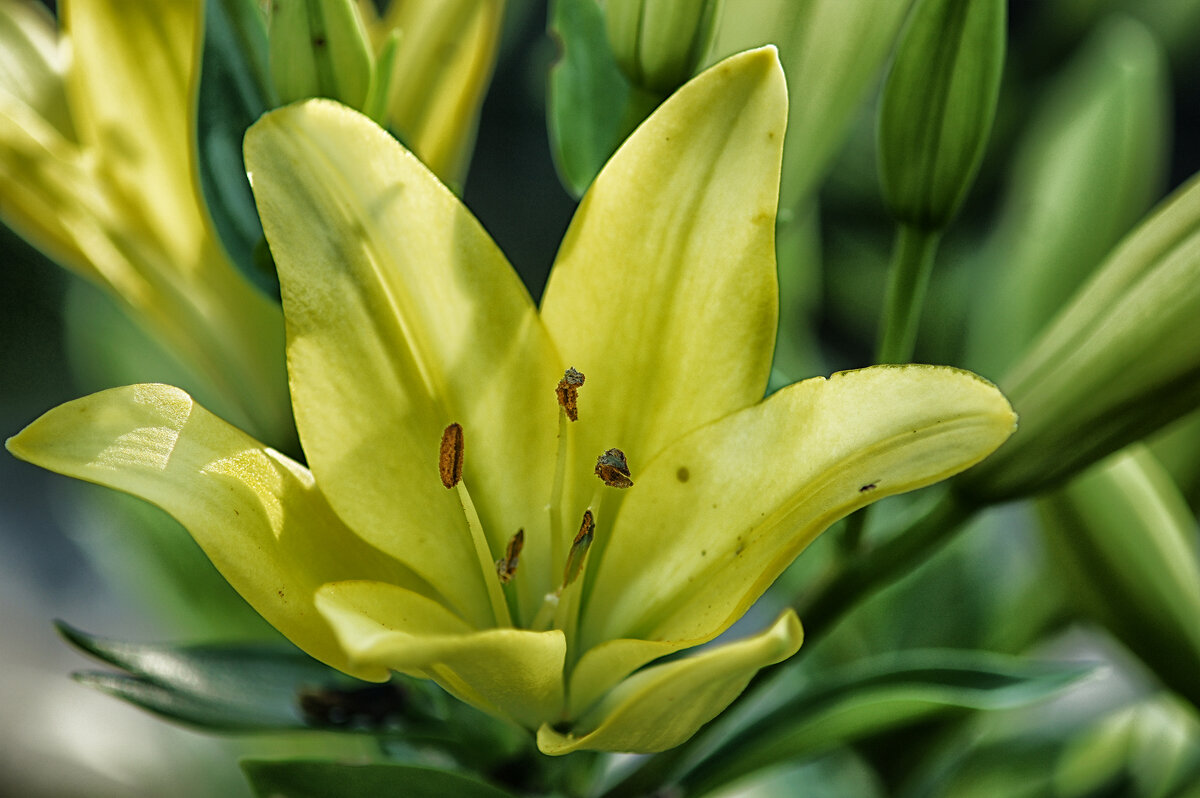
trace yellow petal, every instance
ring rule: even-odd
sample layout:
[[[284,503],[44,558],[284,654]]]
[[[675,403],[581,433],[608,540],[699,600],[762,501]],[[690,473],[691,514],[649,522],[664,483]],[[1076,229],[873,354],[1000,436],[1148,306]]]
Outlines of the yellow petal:
[[[635,475],[668,442],[703,424],[759,401],[765,389],[776,331],[777,309],[774,225],[787,103],[783,74],[773,47],[734,56],[691,80],[650,116],[606,165],[585,196],[563,242],[546,289],[541,313],[566,363],[586,374],[575,435],[578,460],[571,473],[590,481],[575,488],[585,501],[593,489],[592,461],[609,447],[623,448]]]
[[[1015,416],[997,388],[970,373],[948,368],[913,365],[876,367],[803,381],[781,390],[756,407],[731,415],[675,443],[647,468],[622,505],[583,617],[584,648],[610,638],[707,639],[728,628],[818,534],[839,518],[878,498],[928,485],[967,468],[989,454],[1013,432]]]
[[[72,0],[61,3],[60,17],[63,33],[70,39],[73,59],[68,75],[67,88],[80,143],[95,150],[103,161],[106,180],[120,193],[136,204],[136,213],[152,225],[162,239],[192,241],[199,223],[198,202],[186,148],[193,138],[189,114],[191,85],[199,62],[203,7],[201,0],[180,0],[159,4],[128,3],[123,0]]]
[[[481,515],[495,560],[518,529],[525,529],[526,544],[515,582],[530,615],[550,588],[545,506],[550,490],[558,410],[553,390],[562,375],[548,338],[520,280],[470,213],[420,162],[365,116],[332,102],[316,100],[268,113],[246,136],[246,159],[263,224],[278,268],[288,332],[288,360],[297,422],[309,463],[334,508],[360,535],[407,563],[447,595],[468,620],[481,623],[489,613],[479,565],[456,493],[443,488],[438,475],[438,449],[445,426],[460,422],[466,435],[464,480]]]
[[[388,30],[398,29],[401,37],[394,68],[396,89],[390,103],[388,118],[402,139],[434,173],[450,185],[462,184],[474,141],[481,105],[494,67],[503,17],[504,0],[406,0],[391,3],[381,24],[376,30],[377,46],[381,46]]]
[[[432,678],[459,698],[494,715],[504,717],[531,728],[562,713],[562,680],[566,641],[561,631],[535,632],[516,629],[494,629],[477,631],[433,600],[392,584],[360,581],[329,584],[322,587],[317,596],[317,607],[333,626],[350,657],[365,667],[381,667]]]
[[[538,746],[543,753],[557,755],[579,750],[639,752],[657,752],[679,745],[728,706],[741,692],[760,668],[779,662],[793,655],[802,644],[803,632],[794,611],[788,610],[767,630],[752,638],[716,647],[693,657],[647,668],[623,681],[566,733],[557,732],[549,723],[538,730]]]
[[[73,138],[73,128],[63,88],[63,57],[58,47],[55,21],[43,4],[34,0],[9,0],[0,5],[0,92],[7,92],[36,113],[67,139]]]
[[[319,585],[332,580],[354,578],[386,579],[419,590],[430,590],[403,568],[353,535],[334,515],[306,469],[213,416],[177,388],[161,385],[137,385],[93,394],[51,410],[6,443],[9,450],[19,458],[63,474],[130,493],[164,509],[186,527],[225,578],[264,618],[312,656],[362,679],[384,680],[388,671],[379,667],[348,662],[329,627],[318,614],[312,600]]]
[[[580,413],[600,451],[617,444],[642,464],[666,443],[697,426],[758,401],[764,391],[774,341],[777,304],[773,230],[787,102],[783,76],[773,47],[729,58],[685,85],[643,124],[607,164],[585,196],[565,238],[547,286],[541,312],[564,358],[588,377]]]

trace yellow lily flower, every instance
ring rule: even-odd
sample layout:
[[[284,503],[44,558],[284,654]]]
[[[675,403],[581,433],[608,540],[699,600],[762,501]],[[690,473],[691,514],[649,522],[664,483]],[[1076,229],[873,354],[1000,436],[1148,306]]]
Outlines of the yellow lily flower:
[[[279,307],[258,293],[236,270],[223,252],[201,199],[195,162],[193,94],[198,80],[203,0],[184,0],[163,4],[120,2],[116,0],[64,0],[60,5],[61,32],[41,4],[28,0],[0,1],[0,186],[0,218],[60,264],[107,289],[133,318],[193,371],[235,420],[278,442],[293,438],[282,361],[283,327]]]
[[[1012,409],[992,384],[960,370],[919,365],[877,367],[799,382],[763,399],[776,329],[777,305],[773,234],[787,102],[783,74],[773,47],[733,56],[687,83],[640,127],[594,181],[566,235],[539,309],[477,220],[420,162],[364,116],[327,100],[314,100],[271,112],[251,129],[244,149],[254,191],[281,278],[294,409],[310,471],[223,422],[176,388],[143,384],[93,395],[52,410],[7,443],[13,454],[49,469],[134,493],[176,515],[241,594],[278,629],[316,658],[364,679],[385,680],[392,671],[431,678],[462,700],[535,731],[542,752],[663,750],[685,740],[732,701],[759,668],[795,654],[803,633],[790,609],[760,634],[664,664],[660,657],[710,641],[739,619],[789,563],[830,523],[876,499],[944,479],[989,455],[1014,429]]]

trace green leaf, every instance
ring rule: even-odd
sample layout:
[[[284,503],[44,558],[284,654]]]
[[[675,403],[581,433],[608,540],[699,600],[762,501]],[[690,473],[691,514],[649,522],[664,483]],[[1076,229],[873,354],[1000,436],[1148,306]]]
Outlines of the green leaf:
[[[1200,623],[1200,569],[1195,556],[1196,520],[1168,474],[1144,446],[1135,445],[1038,501],[1052,570],[1069,585],[1068,593],[1074,605],[1101,623],[1153,670],[1162,682],[1200,708]]]
[[[282,761],[244,760],[241,765],[256,795],[262,798],[328,798],[335,796],[387,795],[408,798],[504,798],[513,794],[463,774],[426,767],[395,764],[351,765],[319,760],[286,760]]]
[[[277,104],[269,75],[266,27],[255,0],[208,0],[206,7],[206,28],[198,99],[197,132],[198,163],[203,195],[217,232],[230,259],[253,284],[278,300],[278,281],[270,262],[257,253],[264,239],[242,159],[242,141],[246,130],[261,114]]]
[[[197,646],[141,645],[91,636],[60,621],[56,624],[61,634],[76,647],[129,673],[84,672],[76,675],[77,680],[168,718],[212,731],[237,732],[334,727],[342,726],[335,696],[341,696],[341,708],[360,698],[362,683],[323,665],[289,645],[261,643]],[[373,700],[398,710],[406,700],[401,687],[386,684]]]
[[[368,684],[327,667],[286,643],[255,643],[183,646],[133,644],[91,636],[60,621],[56,627],[73,646],[127,673],[89,672],[75,674],[76,680],[161,716],[208,732],[229,733],[297,731],[338,731],[369,734],[415,746],[433,747],[471,767],[482,769],[495,767],[533,746],[528,734],[452,699],[429,681],[397,676],[387,684]]]
[[[868,659],[839,670],[837,677],[815,680],[724,741],[719,748],[686,774],[681,782],[689,794],[699,794],[758,769],[784,761],[810,757],[897,727],[905,726],[948,711],[1009,709],[1045,699],[1093,670],[1089,664],[1034,662],[980,651],[912,650]]]
[[[632,89],[618,67],[607,41],[603,11],[594,0],[554,0],[551,5],[550,30],[560,49],[560,59],[550,70],[548,93],[548,127],[555,164],[564,187],[576,198],[581,196],[627,132],[624,119]]]

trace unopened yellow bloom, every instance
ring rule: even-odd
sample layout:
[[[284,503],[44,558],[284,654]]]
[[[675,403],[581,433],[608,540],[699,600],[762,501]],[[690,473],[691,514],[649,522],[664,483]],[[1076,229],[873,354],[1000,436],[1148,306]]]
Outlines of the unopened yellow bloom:
[[[802,643],[799,622],[790,610],[756,636],[663,664],[654,660],[713,639],[732,625],[803,548],[838,518],[878,498],[939,480],[985,457],[1010,434],[1015,418],[994,386],[959,370],[922,366],[885,366],[800,382],[763,399],[778,316],[773,235],[786,107],[785,81],[773,48],[733,56],[689,82],[644,123],[593,182],[562,245],[539,310],[475,218],[417,160],[365,117],[325,100],[292,106],[267,115],[247,136],[246,157],[264,226],[280,271],[295,414],[310,471],[227,425],[169,386],[138,386],[95,395],[53,410],[8,443],[14,454],[49,468],[138,494],[176,514],[234,586],[275,626],[315,657],[362,678],[382,680],[394,671],[431,678],[463,700],[536,731],[540,750],[556,755],[579,749],[653,751],[679,744],[731,702],[759,668],[792,655]]]
[[[28,0],[0,1],[0,218],[59,263],[106,288],[145,330],[168,348],[222,400],[222,409],[274,442],[292,438],[282,363],[283,331],[279,307],[256,291],[236,270],[223,251],[201,198],[195,155],[194,91],[199,77],[203,0],[180,0],[168,3],[129,3],[116,0],[67,0],[59,3],[61,31],[39,3]]]

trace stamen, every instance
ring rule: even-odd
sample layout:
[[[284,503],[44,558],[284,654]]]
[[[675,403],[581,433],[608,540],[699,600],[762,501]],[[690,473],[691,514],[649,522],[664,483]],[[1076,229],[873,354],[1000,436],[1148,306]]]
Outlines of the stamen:
[[[553,569],[559,567],[564,561],[565,534],[563,530],[562,513],[566,465],[569,459],[571,436],[569,421],[577,421],[577,400],[578,388],[584,384],[585,376],[573,368],[567,368],[555,391],[559,402],[557,451],[554,475],[549,501],[546,507],[549,517],[551,545],[551,561]]]
[[[610,448],[596,459],[595,473],[606,485],[621,489],[627,488],[633,485],[625,454],[618,448]]]
[[[554,609],[554,627],[562,630],[566,637],[568,649],[566,661],[574,663],[576,632],[579,623],[580,593],[584,579],[579,578],[584,569],[588,552],[594,537],[596,525],[592,511],[589,509],[584,512],[579,530],[571,547],[564,572],[564,582],[555,593],[560,597]]]
[[[563,584],[560,590],[564,589],[577,579],[583,568],[584,560],[594,538],[595,524],[591,510],[587,510],[584,514],[580,529],[575,538],[569,551],[564,572]]]
[[[556,393],[559,403],[570,421],[578,421],[577,399],[578,395],[578,388],[584,384],[585,376],[572,367],[567,369],[557,386]]]
[[[464,455],[464,440],[462,426],[457,423],[453,423],[445,428],[441,442],[439,457],[439,467],[442,484],[448,489],[452,488],[461,481]]]
[[[495,562],[497,574],[501,583],[506,584],[514,577],[519,561],[519,557],[524,545],[524,531],[520,528],[507,545],[505,556]]]
[[[448,488],[456,488],[460,502],[472,539],[473,546],[481,567],[490,604],[498,627],[512,627],[512,619],[499,579],[490,577],[495,571],[495,564],[478,514],[462,476],[464,453],[464,434],[460,424],[453,423],[444,430],[440,449],[439,468],[443,485]]]

